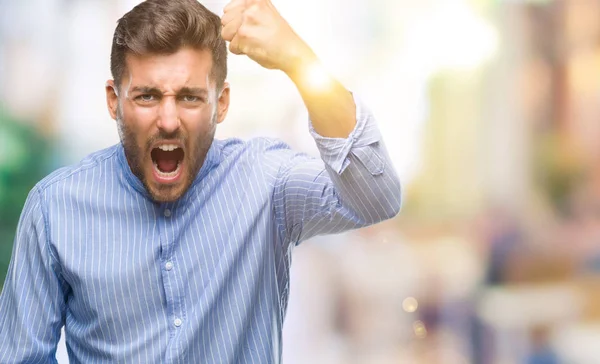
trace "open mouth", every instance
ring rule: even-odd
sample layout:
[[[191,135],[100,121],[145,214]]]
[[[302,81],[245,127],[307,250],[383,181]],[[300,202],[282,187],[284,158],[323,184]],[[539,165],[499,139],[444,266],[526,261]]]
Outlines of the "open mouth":
[[[183,149],[177,145],[173,144],[163,144],[156,147],[151,150],[151,156],[153,167],[153,172],[154,176],[158,182],[163,183],[173,182],[179,178],[181,174],[184,155]]]

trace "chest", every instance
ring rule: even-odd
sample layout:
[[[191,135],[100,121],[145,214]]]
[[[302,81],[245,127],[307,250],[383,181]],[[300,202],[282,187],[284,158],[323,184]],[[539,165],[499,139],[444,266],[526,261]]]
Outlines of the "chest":
[[[119,307],[118,311],[131,317],[141,314],[140,307],[164,308],[168,306],[194,308],[197,302],[204,302],[201,307],[209,307],[221,297],[235,296],[237,290],[259,285],[265,271],[264,266],[273,262],[273,248],[277,243],[277,236],[270,206],[270,196],[267,190],[251,182],[242,190],[238,184],[224,184],[195,189],[186,202],[157,204],[133,194],[124,194],[118,198],[79,200],[59,205],[52,213],[51,241],[58,255],[65,279],[70,284],[72,307],[85,307],[86,312],[79,313],[82,317],[91,314],[98,319],[107,313],[106,307]]]

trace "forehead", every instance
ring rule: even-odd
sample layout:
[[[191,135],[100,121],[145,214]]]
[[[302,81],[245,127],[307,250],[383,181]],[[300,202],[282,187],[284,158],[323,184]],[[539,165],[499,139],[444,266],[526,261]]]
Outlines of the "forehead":
[[[177,89],[190,84],[207,87],[206,83],[212,68],[212,56],[209,50],[202,50],[186,47],[171,54],[159,54],[139,55],[128,53],[126,57],[126,73],[120,83],[126,86],[149,86],[158,87],[165,90]]]

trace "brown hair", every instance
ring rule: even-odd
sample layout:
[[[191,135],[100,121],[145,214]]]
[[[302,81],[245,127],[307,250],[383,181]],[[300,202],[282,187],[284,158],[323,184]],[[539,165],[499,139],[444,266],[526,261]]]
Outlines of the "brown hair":
[[[211,78],[216,81],[218,91],[222,89],[227,73],[227,50],[225,42],[221,36],[221,22],[219,17],[207,9],[196,0],[148,0],[139,4],[118,20],[113,39],[110,62],[111,72],[118,88],[126,69],[126,56],[128,52],[139,55],[150,54],[173,54],[186,45],[198,49],[207,49],[211,51],[213,62],[211,73]]]

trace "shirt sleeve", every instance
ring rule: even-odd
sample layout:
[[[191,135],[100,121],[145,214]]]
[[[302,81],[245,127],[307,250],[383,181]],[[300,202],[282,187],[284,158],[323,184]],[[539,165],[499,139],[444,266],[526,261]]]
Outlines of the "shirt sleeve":
[[[0,363],[56,363],[56,349],[60,334],[60,330],[64,324],[66,282],[60,277],[57,261],[50,250],[46,232],[46,225],[42,208],[40,193],[36,188],[30,192],[22,212],[18,225],[8,272],[0,298]]]
[[[287,151],[288,157],[280,169],[275,187],[274,200],[276,214],[282,222],[285,237],[291,242],[296,243],[316,235],[335,233],[366,226],[394,217],[400,211],[401,199],[400,182],[389,158],[373,116],[358,98],[354,97],[356,105],[356,126],[347,138],[329,138],[319,135],[310,124],[309,129],[315,140],[320,153],[321,159],[310,157],[304,154]]]

